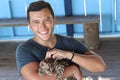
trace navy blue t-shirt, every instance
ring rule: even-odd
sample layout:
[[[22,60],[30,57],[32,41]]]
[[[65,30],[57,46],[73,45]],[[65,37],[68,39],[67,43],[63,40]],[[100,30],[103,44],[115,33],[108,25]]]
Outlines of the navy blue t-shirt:
[[[45,46],[39,44],[32,39],[29,39],[29,40],[23,43],[19,44],[19,45],[16,50],[16,59],[18,71],[20,72],[21,68],[25,65],[31,62],[39,62],[45,58],[46,52],[47,52],[49,48]],[[67,37],[58,35],[56,35],[57,41],[55,46],[54,47],[54,48],[67,51],[72,51],[76,53],[83,54],[87,51],[88,51],[88,47],[87,49],[80,41],[78,41],[75,39],[71,37]]]

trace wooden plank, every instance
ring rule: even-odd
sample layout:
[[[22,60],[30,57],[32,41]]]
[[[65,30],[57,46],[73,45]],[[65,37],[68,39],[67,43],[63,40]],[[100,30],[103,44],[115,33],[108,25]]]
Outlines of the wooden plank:
[[[95,15],[94,16],[90,15],[91,16],[75,16],[61,17],[56,17],[56,24],[78,24],[91,23],[99,23],[99,16]],[[3,27],[7,26],[5,27],[10,26],[27,26],[27,22],[26,18],[15,18],[11,19],[0,19],[0,27],[1,27],[5,26]]]
[[[98,26],[99,20],[99,16],[95,15],[94,16],[92,15],[90,16],[72,16],[60,17],[56,17],[56,24],[82,24],[86,27],[84,29],[85,33],[84,31],[85,36],[84,40],[85,38],[85,44],[86,44],[88,48],[93,49],[97,49],[99,46],[99,36],[98,32],[99,34]],[[20,19],[14,18],[16,19],[1,19],[0,22],[0,26],[3,26],[1,27],[6,26],[27,26],[27,22],[26,18],[18,18]],[[88,27],[89,29],[93,29],[93,31],[94,32],[90,32],[88,31]],[[95,33],[92,33],[95,32],[96,32],[96,36],[91,36]],[[95,27],[97,28],[94,28]]]
[[[57,19],[56,24],[78,24],[91,23],[99,23],[99,16],[70,16],[68,17],[57,17],[56,21]]]

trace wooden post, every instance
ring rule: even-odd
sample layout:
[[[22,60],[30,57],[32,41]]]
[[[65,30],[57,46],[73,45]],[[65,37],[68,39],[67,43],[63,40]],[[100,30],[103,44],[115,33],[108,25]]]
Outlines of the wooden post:
[[[90,49],[94,50],[99,48],[99,30],[98,23],[85,23],[84,26],[84,37],[85,45]]]

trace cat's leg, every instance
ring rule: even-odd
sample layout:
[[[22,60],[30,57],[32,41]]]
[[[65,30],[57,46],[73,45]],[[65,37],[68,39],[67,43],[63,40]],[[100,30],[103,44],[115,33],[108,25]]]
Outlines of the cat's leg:
[[[62,65],[58,64],[55,68],[56,72],[56,80],[63,80],[64,67],[64,65]]]

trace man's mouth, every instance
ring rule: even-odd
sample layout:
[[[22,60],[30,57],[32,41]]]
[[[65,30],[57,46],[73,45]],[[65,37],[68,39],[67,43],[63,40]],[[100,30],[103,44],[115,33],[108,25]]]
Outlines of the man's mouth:
[[[39,32],[39,33],[43,35],[48,33],[48,31],[43,31]]]

